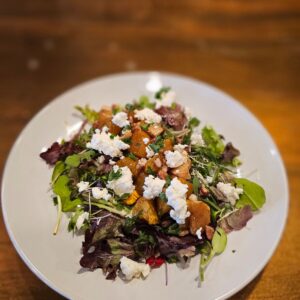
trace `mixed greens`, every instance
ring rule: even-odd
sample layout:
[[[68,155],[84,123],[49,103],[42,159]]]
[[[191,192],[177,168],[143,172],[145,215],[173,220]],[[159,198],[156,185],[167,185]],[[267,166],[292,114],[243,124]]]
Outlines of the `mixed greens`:
[[[215,255],[221,254],[226,247],[228,233],[233,230],[239,230],[245,226],[255,211],[261,208],[265,202],[265,194],[263,188],[247,179],[236,177],[236,168],[242,163],[238,158],[240,152],[230,143],[225,143],[223,136],[219,134],[210,126],[201,127],[198,119],[191,116],[188,110],[177,103],[176,94],[169,88],[163,88],[156,93],[153,102],[145,96],[124,106],[114,105],[95,111],[88,106],[75,108],[82,114],[84,120],[79,131],[67,141],[53,143],[50,148],[40,154],[41,158],[54,167],[51,180],[54,202],[58,210],[58,216],[53,234],[57,234],[63,212],[68,212],[69,220],[68,231],[85,232],[80,265],[91,270],[101,268],[108,279],[115,279],[118,274],[127,281],[135,277],[147,277],[151,269],[169,263],[187,263],[191,257],[200,254],[199,275],[200,282],[204,279],[204,270]]]

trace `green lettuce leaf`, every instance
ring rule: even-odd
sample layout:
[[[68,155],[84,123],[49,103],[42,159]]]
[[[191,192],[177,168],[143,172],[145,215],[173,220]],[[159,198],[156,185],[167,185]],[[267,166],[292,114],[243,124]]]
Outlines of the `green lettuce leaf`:
[[[54,184],[58,178],[64,171],[66,166],[65,166],[64,162],[60,161],[57,161],[53,170],[51,181],[52,184]]]
[[[61,198],[62,207],[62,211],[66,212],[74,210],[76,207],[82,203],[81,199],[77,198],[73,200],[70,199],[71,194],[71,190],[69,186],[68,187],[69,182],[69,178],[65,175],[60,175],[54,184],[53,187],[53,192]]]
[[[210,126],[205,126],[202,130],[202,136],[204,141],[207,146],[212,152],[214,155],[218,155],[218,156],[222,154],[224,150],[225,146],[221,138],[214,129]]]
[[[88,122],[92,124],[98,120],[99,116],[98,112],[97,112],[89,107],[88,105],[87,105],[83,107],[79,106],[75,106],[75,109],[79,111],[87,120]]]
[[[239,199],[236,204],[237,209],[238,208],[242,208],[246,205],[250,205],[252,210],[255,211],[261,208],[264,204],[266,200],[265,192],[263,188],[259,185],[256,183],[244,178],[237,178],[234,180],[238,187],[243,188],[243,194],[241,194]]]

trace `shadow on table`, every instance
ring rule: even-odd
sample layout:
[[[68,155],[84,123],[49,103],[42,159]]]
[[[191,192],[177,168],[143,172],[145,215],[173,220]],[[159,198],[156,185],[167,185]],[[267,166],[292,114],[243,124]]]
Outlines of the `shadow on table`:
[[[231,297],[227,299],[230,300],[239,300],[248,299],[258,282],[259,282],[262,275],[264,271],[265,270],[263,270],[245,287],[240,291]]]

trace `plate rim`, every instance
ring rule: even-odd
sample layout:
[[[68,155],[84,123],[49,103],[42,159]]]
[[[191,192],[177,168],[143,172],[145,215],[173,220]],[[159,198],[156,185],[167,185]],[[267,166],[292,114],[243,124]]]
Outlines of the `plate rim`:
[[[269,140],[277,153],[279,166],[283,177],[283,183],[285,198],[285,208],[280,229],[276,237],[261,263],[257,265],[255,271],[244,282],[240,283],[237,287],[230,290],[226,293],[217,298],[218,300],[225,299],[235,294],[256,278],[259,273],[263,270],[272,257],[282,238],[287,221],[289,209],[290,196],[287,171],[281,154],[274,140],[269,132],[262,123],[249,109],[228,93],[213,85],[196,78],[185,75],[170,72],[150,70],[142,70],[140,71],[111,73],[103,76],[95,77],[71,87],[55,97],[45,105],[30,119],[19,133],[9,151],[3,170],[1,184],[1,207],[4,224],[9,237],[16,251],[26,265],[36,277],[53,290],[59,294],[66,298],[70,297],[43,274],[36,267],[25,254],[18,243],[10,226],[6,210],[4,193],[5,189],[5,183],[10,162],[12,159],[12,155],[24,133],[38,117],[44,113],[51,106],[55,103],[61,101],[61,98],[73,91],[97,82],[105,80],[113,80],[118,77],[135,76],[143,76],[155,73],[162,76],[166,76],[193,82],[194,83],[203,85],[217,93],[222,94],[233,102],[254,120]]]

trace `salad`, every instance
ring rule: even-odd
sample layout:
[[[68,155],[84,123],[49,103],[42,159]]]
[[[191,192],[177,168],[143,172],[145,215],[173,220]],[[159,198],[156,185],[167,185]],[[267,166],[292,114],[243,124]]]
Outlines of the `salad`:
[[[118,275],[125,280],[148,276],[151,270],[171,263],[188,264],[191,258],[199,254],[199,282],[204,280],[204,271],[214,256],[222,253],[226,247],[228,232],[242,229],[252,217],[254,212],[260,209],[266,201],[263,188],[250,180],[237,176],[237,169],[241,162],[239,158],[240,153],[231,142],[225,142],[225,138],[208,125],[202,126],[196,117],[192,117],[188,109],[179,104],[175,92],[169,88],[164,87],[154,95],[154,101],[144,96],[124,106],[120,105],[104,106],[98,111],[92,109],[88,106],[75,108],[81,113],[83,120],[80,130],[68,140],[54,143],[39,156],[53,167],[51,182],[54,203],[57,207],[58,213],[54,234],[58,232],[62,214],[66,212],[69,219],[68,231],[84,233],[80,266],[92,270],[101,268],[107,279],[115,279]]]

